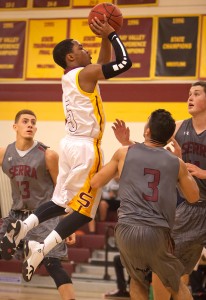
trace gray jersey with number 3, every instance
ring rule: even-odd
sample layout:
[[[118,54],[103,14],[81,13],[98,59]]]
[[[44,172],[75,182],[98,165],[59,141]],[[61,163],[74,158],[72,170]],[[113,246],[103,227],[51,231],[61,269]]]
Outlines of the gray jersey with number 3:
[[[131,146],[128,150],[119,183],[119,191],[120,207],[118,211],[119,222],[125,223],[133,225],[137,224],[139,225],[143,224],[153,226],[172,228],[174,222],[177,199],[176,187],[178,179],[179,167],[179,159],[167,150],[163,148],[153,147],[154,148],[148,147],[142,143]]]

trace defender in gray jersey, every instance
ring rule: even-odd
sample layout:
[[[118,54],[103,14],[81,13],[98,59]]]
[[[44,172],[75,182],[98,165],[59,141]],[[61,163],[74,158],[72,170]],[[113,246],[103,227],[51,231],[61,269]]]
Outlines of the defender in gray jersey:
[[[193,299],[187,286],[180,281],[184,268],[183,264],[173,255],[173,244],[170,235],[170,231],[174,223],[176,204],[176,185],[178,185],[186,199],[192,203],[196,202],[199,197],[199,191],[196,182],[187,170],[186,166],[182,160],[163,148],[174,133],[175,129],[175,122],[170,113],[164,110],[160,109],[153,112],[149,118],[144,130],[144,135],[145,139],[144,143],[121,148],[115,152],[110,162],[97,173],[92,179],[91,184],[93,188],[98,188],[105,185],[112,178],[118,174],[120,176],[119,189],[120,208],[118,210],[118,222],[115,231],[116,241],[120,251],[122,262],[126,268],[131,278],[130,285],[130,295],[132,300],[143,299],[148,300],[148,275],[151,271],[155,272],[168,290],[172,295],[174,300],[186,300]]]
[[[187,103],[188,105],[188,112],[191,114],[192,118],[177,122],[176,127],[174,147],[174,151],[186,164],[189,171],[193,176],[197,183],[200,191],[199,201],[195,205],[191,205],[185,201],[184,196],[180,195],[183,197],[183,202],[177,207],[176,212],[175,224],[172,233],[173,238],[175,242],[175,254],[184,265],[184,276],[183,280],[186,281],[189,274],[192,272],[200,257],[204,246],[206,246],[206,82],[202,81],[198,81],[191,86]],[[161,286],[159,282],[155,280],[153,286],[159,299],[164,295],[164,300],[169,300],[170,296]]]
[[[13,202],[8,217],[4,218],[2,227],[0,229],[0,240],[2,240],[9,223],[14,222],[18,219],[24,220],[38,207],[43,203],[48,202],[52,196],[58,171],[58,155],[43,144],[33,140],[36,130],[36,117],[34,113],[29,110],[23,110],[17,113],[15,120],[14,128],[16,132],[16,142],[11,144],[6,148],[0,148],[0,164],[4,173],[10,178]],[[63,242],[50,251],[43,261],[43,263],[48,272],[55,282],[61,297],[63,300],[74,299],[74,293],[71,279],[62,267],[60,259],[67,256],[67,245]],[[26,235],[25,240],[35,240],[41,243],[49,233],[59,222],[59,216],[43,223],[38,227],[34,228]],[[16,257],[22,257],[22,249],[19,249]],[[9,252],[6,258],[11,260],[13,252]]]

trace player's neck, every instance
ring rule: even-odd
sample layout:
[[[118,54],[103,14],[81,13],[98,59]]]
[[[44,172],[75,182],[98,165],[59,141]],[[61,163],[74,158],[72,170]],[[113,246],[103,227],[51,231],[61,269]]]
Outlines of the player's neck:
[[[65,69],[64,74],[66,74],[70,71],[74,69],[80,67],[78,66],[70,66]]]
[[[161,143],[155,140],[151,139],[148,139],[144,141],[144,143],[146,146],[153,147],[164,147],[165,145],[165,143]]]
[[[29,149],[33,146],[34,142],[34,140],[33,139],[29,140],[31,139],[28,140],[24,139],[18,139],[17,138],[16,143],[15,145],[18,150],[24,151]]]

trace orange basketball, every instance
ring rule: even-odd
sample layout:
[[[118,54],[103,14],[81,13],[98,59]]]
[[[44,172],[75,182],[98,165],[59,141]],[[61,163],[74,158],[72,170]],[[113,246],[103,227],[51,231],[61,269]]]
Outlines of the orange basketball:
[[[97,17],[100,21],[104,22],[104,14],[106,15],[108,22],[114,29],[117,33],[120,30],[123,24],[123,17],[121,12],[119,8],[115,5],[111,3],[107,3],[106,2],[98,4],[92,8],[89,14],[88,18],[88,22],[89,24],[93,23],[90,21],[95,17]]]

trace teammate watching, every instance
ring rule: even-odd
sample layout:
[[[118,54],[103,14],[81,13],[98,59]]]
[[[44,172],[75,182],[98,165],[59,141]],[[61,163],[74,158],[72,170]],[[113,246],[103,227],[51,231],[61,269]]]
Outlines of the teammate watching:
[[[38,207],[42,204],[47,202],[51,199],[54,189],[58,172],[58,154],[41,143],[33,139],[37,130],[36,124],[37,120],[33,111],[27,110],[21,110],[16,115],[13,127],[16,133],[16,141],[5,148],[0,148],[0,164],[4,173],[10,178],[12,195],[12,205],[8,216],[3,219],[3,223],[0,229],[0,240],[2,239],[10,222],[14,222],[18,219],[23,221]],[[49,274],[55,282],[57,288],[62,300],[74,299],[74,291],[71,279],[63,268],[60,259],[67,257],[67,247],[63,241],[53,249],[49,254],[45,256],[42,262]],[[25,240],[31,239],[36,241],[41,242],[59,222],[59,216],[43,223],[38,227],[33,229],[26,235]],[[15,258],[23,258],[23,244],[22,248],[18,248]],[[2,256],[6,259],[11,259],[14,252],[14,250]]]

